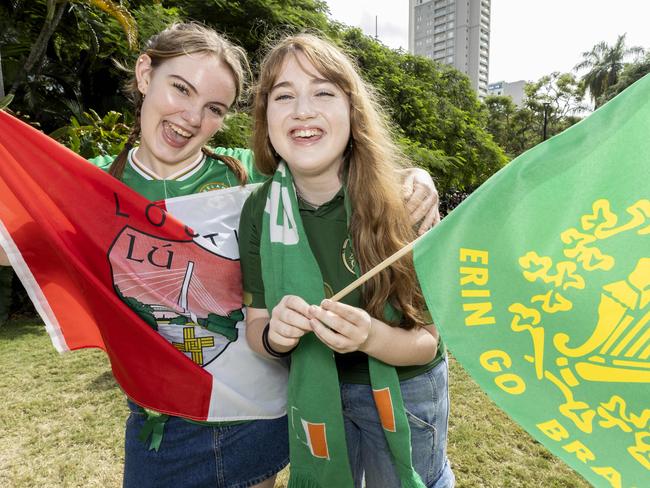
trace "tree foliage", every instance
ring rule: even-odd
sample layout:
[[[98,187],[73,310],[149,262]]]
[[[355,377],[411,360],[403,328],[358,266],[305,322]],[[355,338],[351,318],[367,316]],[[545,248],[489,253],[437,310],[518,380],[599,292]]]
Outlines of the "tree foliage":
[[[574,67],[576,71],[587,69],[588,71],[582,76],[581,80],[584,89],[588,89],[597,109],[601,102],[600,98],[609,88],[617,83],[619,75],[623,68],[625,59],[631,56],[638,56],[644,53],[643,48],[636,46],[628,48],[625,44],[625,40],[626,34],[618,35],[616,42],[611,46],[604,41],[597,44],[590,50],[582,53],[583,60]]]
[[[252,118],[247,112],[237,112],[227,116],[223,127],[213,138],[209,144],[214,147],[247,147],[250,145],[252,125]]]
[[[2,50],[2,66],[4,82],[16,95],[12,108],[17,111],[33,115],[44,129],[49,132],[68,122],[71,116],[79,117],[91,107],[101,114],[116,108],[122,111],[126,103],[121,91],[124,74],[115,66],[113,59],[128,60],[134,57],[133,47],[137,32],[147,35],[153,33],[152,28],[161,28],[172,20],[181,18],[176,9],[166,9],[150,1],[128,9],[126,2],[109,2],[36,0],[31,2],[17,0],[0,6],[0,46]],[[131,33],[124,34],[128,24]],[[38,39],[46,40],[42,47]]]
[[[450,188],[473,189],[507,162],[504,154],[484,128],[484,112],[465,75],[450,67],[441,65],[422,57],[392,50],[364,35],[357,29],[347,29],[342,34],[342,40],[348,48],[349,53],[356,59],[365,78],[380,92],[397,127],[399,141],[406,152],[414,161],[431,172],[443,191]]]
[[[608,87],[600,97],[598,100],[598,105],[600,106],[613,98],[635,82],[637,81],[650,72],[650,54],[646,54],[642,59],[632,63],[625,64],[616,83]]]
[[[526,84],[524,101],[521,107],[516,106],[509,96],[487,96],[484,103],[488,113],[487,129],[492,135],[497,144],[502,147],[511,159],[543,141],[544,135],[544,126],[546,122],[546,137],[549,138],[559,133],[580,120],[580,114],[587,110],[583,102],[583,93],[579,83],[574,74],[554,72],[541,78],[536,82]]]
[[[84,112],[79,120],[73,116],[69,125],[62,127],[49,135],[58,140],[76,153],[88,159],[102,155],[119,153],[129,137],[130,131],[130,124],[120,112],[110,111],[102,118],[91,108],[88,112]]]
[[[184,12],[187,18],[197,20],[213,27],[244,47],[254,60],[258,59],[270,40],[277,37],[283,33],[307,30],[319,31],[325,34],[335,34],[338,25],[329,20],[327,2],[322,0],[248,0],[244,2],[236,0],[209,0],[198,2],[191,0],[172,0],[164,3],[169,6],[175,6]]]

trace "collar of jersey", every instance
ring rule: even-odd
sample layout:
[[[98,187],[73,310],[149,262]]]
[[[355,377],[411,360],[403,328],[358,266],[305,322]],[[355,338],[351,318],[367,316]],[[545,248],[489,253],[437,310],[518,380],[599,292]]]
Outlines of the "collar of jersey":
[[[139,161],[135,155],[137,147],[130,150],[128,156],[128,162],[134,171],[147,180],[183,181],[191,177],[199,171],[204,165],[206,158],[205,154],[201,153],[197,159],[188,166],[165,178],[162,178],[150,169],[145,166]]]

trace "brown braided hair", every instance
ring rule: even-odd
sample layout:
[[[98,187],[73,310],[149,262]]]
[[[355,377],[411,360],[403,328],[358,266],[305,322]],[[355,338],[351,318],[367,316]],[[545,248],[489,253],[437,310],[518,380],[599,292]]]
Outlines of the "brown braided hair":
[[[244,90],[246,80],[250,75],[250,69],[245,51],[240,47],[236,46],[212,29],[195,22],[174,24],[150,38],[147,42],[144,51],[139,55],[146,54],[151,58],[151,64],[154,69],[167,59],[179,56],[196,53],[208,53],[214,55],[228,66],[235,80],[236,90],[235,101],[239,98]],[[135,106],[135,120],[129,136],[122,150],[112,163],[109,169],[109,174],[121,180],[128,158],[128,153],[134,147],[140,136],[141,128],[141,110],[144,98],[137,85],[134,69],[123,68],[130,72],[131,76],[125,86],[125,91]],[[247,173],[240,161],[233,157],[215,154],[209,147],[203,147],[202,151],[205,155],[221,161],[234,173],[241,185],[245,184],[247,180]]]

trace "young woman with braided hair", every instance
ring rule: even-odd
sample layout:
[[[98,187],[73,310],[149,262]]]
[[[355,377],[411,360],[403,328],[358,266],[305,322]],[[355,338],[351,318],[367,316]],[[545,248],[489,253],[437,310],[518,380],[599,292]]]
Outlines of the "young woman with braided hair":
[[[150,39],[144,51],[137,59],[127,90],[135,105],[135,123],[127,143],[119,155],[95,158],[93,162],[147,198],[153,201],[234,186],[259,179],[259,175],[252,172],[252,152],[245,149],[209,148],[204,145],[223,125],[225,117],[244,89],[248,72],[246,53],[209,28],[194,23],[173,25]],[[282,408],[260,414],[258,419],[242,422],[204,423],[191,422],[177,417],[160,417],[129,400],[130,415],[126,423],[124,487],[219,487],[248,486],[273,487],[276,473],[288,463],[287,443],[277,441],[286,438],[286,419]],[[139,438],[149,422],[155,424],[157,420],[164,433],[160,446],[155,450]],[[276,361],[261,365],[260,375],[268,373],[267,381],[284,381],[283,374],[271,376],[270,370],[281,367]]]
[[[260,181],[265,178],[254,170],[252,153],[249,149],[227,148],[210,149],[205,145],[222,126],[227,113],[243,93],[249,68],[244,51],[210,29],[195,23],[175,24],[151,38],[137,60],[127,87],[135,106],[135,124],[125,147],[118,156],[104,155],[91,161],[152,201]],[[273,486],[276,473],[288,463],[287,418],[283,413],[262,415],[252,420],[214,424],[190,422],[181,418],[158,416],[129,401],[130,414],[126,427],[124,484],[126,488],[207,486],[214,487]],[[421,170],[405,173],[405,194],[413,208],[412,217],[426,228],[437,220],[437,194],[429,176]],[[158,450],[152,450],[139,437],[144,428],[157,418],[164,420],[164,435]],[[281,361],[260,359],[269,365],[255,380],[265,385],[271,380],[269,371],[285,368]],[[0,265],[9,265],[6,255],[0,249]],[[285,398],[276,399],[284,404]]]

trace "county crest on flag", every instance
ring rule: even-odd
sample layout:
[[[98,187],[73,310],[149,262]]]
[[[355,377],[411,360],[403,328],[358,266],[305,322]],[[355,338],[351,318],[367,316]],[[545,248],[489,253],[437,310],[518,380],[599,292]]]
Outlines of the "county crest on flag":
[[[451,352],[494,401],[532,435],[594,485],[608,487],[650,487],[650,77],[646,76],[612,101],[561,134],[523,154],[502,169],[414,246],[415,266],[431,313]]]

